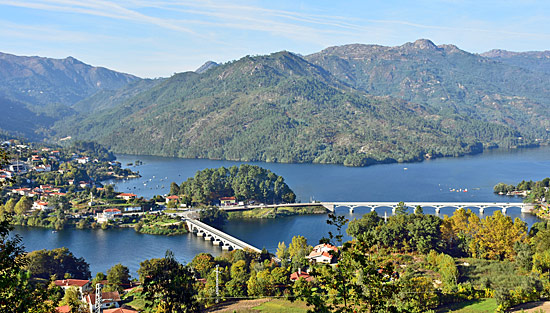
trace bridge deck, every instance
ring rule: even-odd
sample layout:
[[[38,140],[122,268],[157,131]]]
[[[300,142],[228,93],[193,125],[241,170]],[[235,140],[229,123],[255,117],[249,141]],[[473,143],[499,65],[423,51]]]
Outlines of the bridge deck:
[[[242,248],[247,248],[259,253],[261,252],[261,250],[243,241],[223,232],[215,228],[197,220],[188,218],[186,221],[195,225],[196,226],[214,234],[217,236],[222,238],[233,243],[233,244]]]

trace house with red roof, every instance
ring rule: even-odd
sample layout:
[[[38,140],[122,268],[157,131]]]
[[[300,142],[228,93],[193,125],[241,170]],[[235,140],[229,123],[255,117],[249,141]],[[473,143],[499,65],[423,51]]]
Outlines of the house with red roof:
[[[122,193],[120,194],[115,197],[120,198],[121,198],[125,200],[132,200],[136,198],[137,196],[136,194],[130,193]]]
[[[305,257],[311,262],[330,264],[334,262],[336,255],[338,251],[338,248],[332,245],[328,244],[320,244],[315,246],[309,255]]]
[[[49,203],[44,201],[35,201],[32,206],[32,210],[39,210],[48,211],[53,210],[53,206],[49,205]]]
[[[292,281],[296,281],[301,278],[306,280],[308,282],[313,281],[313,276],[310,276],[309,273],[305,272],[302,272],[300,268],[299,267],[298,271],[291,274],[290,275],[290,280]]]
[[[179,202],[180,197],[176,195],[171,195],[164,198],[166,199],[166,203],[169,203],[171,201],[175,202]]]
[[[90,280],[70,279],[64,279],[62,280],[55,280],[55,285],[61,287],[65,291],[69,288],[74,287],[79,291],[81,295],[82,295],[90,290]]]
[[[120,306],[119,302],[121,301],[120,294],[116,291],[112,292],[101,292],[101,308],[104,309],[115,307],[113,308],[119,308]],[[90,293],[84,297],[84,300],[88,305],[91,313],[95,311],[96,307],[96,293]]]
[[[97,222],[100,223],[108,222],[109,221],[117,218],[121,216],[121,210],[117,209],[106,209],[101,213],[97,213],[96,218]]]
[[[132,309],[122,308],[114,308],[112,309],[107,309],[102,312],[105,313],[137,313],[139,312]]]
[[[236,203],[236,198],[234,197],[221,197],[220,199],[219,197],[220,203],[222,206],[235,205]]]

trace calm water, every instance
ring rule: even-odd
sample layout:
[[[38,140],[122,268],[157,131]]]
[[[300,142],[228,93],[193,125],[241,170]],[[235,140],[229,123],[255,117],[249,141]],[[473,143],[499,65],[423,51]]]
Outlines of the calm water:
[[[458,158],[429,160],[421,163],[380,165],[364,168],[352,168],[336,165],[302,164],[251,163],[267,168],[284,178],[303,203],[312,199],[324,201],[446,201],[521,202],[520,198],[496,196],[492,191],[493,186],[499,182],[516,184],[523,179],[539,180],[550,176],[550,147],[505,151],[491,151],[481,155]],[[67,246],[75,255],[84,257],[91,265],[92,272],[105,271],[116,263],[123,263],[135,273],[141,261],[155,257],[162,257],[167,249],[171,249],[180,261],[189,262],[196,253],[207,252],[216,255],[221,254],[221,249],[190,235],[167,237],[137,234],[132,230],[66,230],[56,233],[44,229],[28,228],[17,228],[16,232],[22,235],[27,251]],[[118,159],[123,165],[138,160],[144,161],[143,165],[130,167],[144,176],[138,179],[115,182],[117,191],[133,192],[144,197],[167,193],[171,181],[179,183],[194,175],[196,171],[206,168],[237,165],[241,162],[168,158],[147,156],[119,155]],[[260,248],[265,247],[274,253],[279,241],[289,242],[294,235],[304,235],[312,245],[327,234],[326,215],[315,215],[283,218],[275,220],[247,221],[230,221],[225,227],[225,231]],[[538,220],[534,216],[521,214],[518,209],[508,209],[508,215],[521,218],[530,225]],[[338,210],[338,214],[345,214],[349,219],[358,218],[369,210],[365,208],[357,208],[352,215],[345,209]],[[452,214],[452,210],[443,209],[441,214]],[[457,192],[452,189],[467,189],[467,192]],[[425,209],[425,213],[434,213],[429,209]],[[487,210],[484,214],[492,214],[492,210]],[[379,213],[384,214],[383,208]]]

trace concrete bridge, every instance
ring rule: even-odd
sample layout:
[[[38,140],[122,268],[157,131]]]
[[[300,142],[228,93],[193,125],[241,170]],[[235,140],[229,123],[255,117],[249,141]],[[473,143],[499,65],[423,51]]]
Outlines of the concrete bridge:
[[[474,202],[403,202],[406,208],[414,208],[418,206],[425,208],[430,207],[435,209],[436,214],[439,214],[441,208],[453,208],[456,210],[460,208],[471,209],[478,209],[481,215],[486,208],[499,208],[505,215],[508,208],[516,207],[521,209],[521,212],[530,212],[533,208],[533,204],[515,203],[506,203]],[[337,207],[347,207],[352,214],[355,207],[364,207],[369,208],[373,211],[378,208],[391,208],[393,213],[394,213],[400,202],[321,202],[320,204],[324,206],[328,211],[334,212]]]
[[[222,246],[223,250],[249,249],[260,254],[261,250],[251,245],[232,236],[221,231],[198,220],[190,218],[186,218],[185,221],[190,232],[195,233],[197,236],[202,237],[206,240],[211,241],[215,245]]]

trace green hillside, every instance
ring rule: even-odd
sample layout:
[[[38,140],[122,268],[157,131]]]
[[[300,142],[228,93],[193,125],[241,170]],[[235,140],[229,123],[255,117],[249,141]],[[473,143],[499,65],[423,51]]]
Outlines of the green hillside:
[[[543,72],[536,72],[478,55],[466,52],[452,45],[443,45],[437,46],[427,39],[394,47],[356,44],[332,47],[306,57],[308,61],[324,68],[343,81],[356,88],[374,95],[387,95],[428,106],[437,113],[445,116],[458,114],[479,120],[512,127],[530,138],[547,139],[550,126],[549,114],[550,110],[550,75]]]
[[[516,139],[522,134],[510,127],[480,120],[459,112],[441,112],[426,104],[419,104],[386,96],[375,96],[353,88],[351,83],[338,79],[323,68],[289,52],[280,52],[265,56],[247,57],[214,67],[201,74],[190,72],[178,74],[114,107],[82,118],[68,127],[55,126],[59,137],[70,135],[76,138],[97,140],[117,152],[174,156],[190,158],[206,158],[251,161],[340,163],[359,166],[382,162],[399,162],[421,160],[427,157],[455,156],[482,151],[483,146],[524,144]]]

